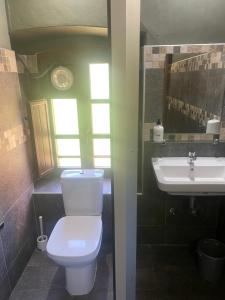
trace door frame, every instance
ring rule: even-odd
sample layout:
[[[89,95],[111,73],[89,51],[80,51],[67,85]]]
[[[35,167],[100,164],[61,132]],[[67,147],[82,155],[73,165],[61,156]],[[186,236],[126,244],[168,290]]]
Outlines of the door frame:
[[[139,72],[140,38],[140,0],[109,0],[109,22],[111,45],[111,55],[112,59],[111,68],[111,86],[112,104],[111,109],[112,153],[113,186],[114,206],[115,256],[115,294],[117,300],[135,300],[136,292],[136,251],[137,239],[136,235],[137,229],[137,168],[138,146],[138,113],[139,91]]]

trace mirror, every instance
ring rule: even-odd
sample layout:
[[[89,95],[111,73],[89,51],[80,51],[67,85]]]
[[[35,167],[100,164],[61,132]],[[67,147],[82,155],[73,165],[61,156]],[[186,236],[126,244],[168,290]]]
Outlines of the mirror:
[[[220,120],[222,111],[225,83],[224,79],[225,71],[220,63],[222,55],[222,52],[210,52],[212,53],[194,54],[170,54],[166,55],[165,66],[165,92],[163,102],[163,122],[166,133],[205,133],[206,129],[207,121],[215,117]]]
[[[218,119],[221,123],[220,133],[223,132],[223,115],[225,82],[225,56],[223,44],[217,45],[191,45],[169,46],[144,46],[144,89],[145,115],[144,122],[150,124],[150,129],[159,118],[162,121],[167,138],[176,139],[177,135],[183,135],[182,140],[208,140],[213,137],[206,133],[207,122],[212,119]],[[221,135],[220,139],[224,139]]]

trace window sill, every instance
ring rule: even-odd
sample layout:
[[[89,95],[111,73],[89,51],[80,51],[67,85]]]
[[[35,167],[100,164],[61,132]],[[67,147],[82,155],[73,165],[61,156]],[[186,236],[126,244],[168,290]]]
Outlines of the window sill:
[[[59,176],[56,176],[50,175],[37,181],[34,185],[33,195],[34,194],[62,194],[61,186],[60,184],[60,180]],[[106,195],[111,195],[111,179],[107,178],[104,179],[103,188],[103,194]]]

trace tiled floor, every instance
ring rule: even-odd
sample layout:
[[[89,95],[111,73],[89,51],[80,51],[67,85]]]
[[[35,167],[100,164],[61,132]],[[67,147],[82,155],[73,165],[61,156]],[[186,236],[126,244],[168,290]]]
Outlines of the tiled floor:
[[[146,245],[138,248],[137,271],[137,296],[136,300],[225,300],[225,278],[219,282],[214,284],[206,282],[200,278],[196,265],[195,258],[188,247],[176,246],[151,246]]]
[[[189,248],[184,246],[158,246],[144,245],[138,247],[137,266],[137,287],[136,300],[221,300],[225,299],[225,278],[216,284],[209,283],[201,279],[196,266],[195,259]],[[113,282],[112,259],[111,249],[107,247],[103,247],[98,258],[98,270],[94,289],[88,296],[72,297],[64,290],[65,281],[63,269],[59,268],[42,253],[36,250],[33,255],[12,294],[9,300],[109,300],[113,300]]]
[[[92,291],[89,295],[76,297],[71,297],[66,291],[64,287],[65,285],[65,277],[63,268],[57,266],[48,258],[46,254],[36,250],[33,254],[25,269],[12,294],[10,300],[86,300],[113,300],[113,282],[112,259],[111,247],[102,246],[98,258],[98,267],[94,289]]]

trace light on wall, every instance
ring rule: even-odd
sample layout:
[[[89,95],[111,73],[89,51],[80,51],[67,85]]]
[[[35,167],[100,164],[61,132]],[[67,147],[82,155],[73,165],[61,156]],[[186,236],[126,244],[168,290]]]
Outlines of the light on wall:
[[[51,73],[51,80],[52,84],[57,90],[64,91],[69,90],[72,86],[74,81],[74,77],[72,72],[67,68],[63,66],[59,66],[59,67],[53,69]]]

